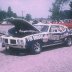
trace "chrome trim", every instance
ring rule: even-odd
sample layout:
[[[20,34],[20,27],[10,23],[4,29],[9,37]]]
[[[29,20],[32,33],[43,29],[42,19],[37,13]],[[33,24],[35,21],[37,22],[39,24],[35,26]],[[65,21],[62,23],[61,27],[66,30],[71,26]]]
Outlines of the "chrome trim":
[[[41,47],[45,47],[52,46],[62,44],[64,42],[55,44],[45,45]]]
[[[21,45],[13,45],[5,44],[5,47],[9,47],[18,48],[24,48],[25,50],[25,47]]]

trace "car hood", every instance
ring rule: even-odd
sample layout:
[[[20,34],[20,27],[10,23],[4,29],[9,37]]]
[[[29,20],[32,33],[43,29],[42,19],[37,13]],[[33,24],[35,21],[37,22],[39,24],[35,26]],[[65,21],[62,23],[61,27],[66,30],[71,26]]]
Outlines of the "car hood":
[[[31,30],[31,29],[36,31],[40,31],[37,29],[27,21],[23,19],[19,19],[15,18],[13,19],[6,19],[6,21],[10,22],[12,24],[18,29],[22,29]]]

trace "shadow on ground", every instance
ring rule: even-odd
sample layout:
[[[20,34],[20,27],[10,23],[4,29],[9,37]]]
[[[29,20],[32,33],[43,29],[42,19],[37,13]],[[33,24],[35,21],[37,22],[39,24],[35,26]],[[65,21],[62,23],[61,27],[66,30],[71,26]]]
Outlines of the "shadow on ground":
[[[30,55],[30,52],[27,50],[21,49],[15,50],[17,49],[11,50],[7,49],[9,50],[3,49],[5,50],[0,51],[0,53],[2,53],[6,55],[10,55],[17,56],[23,56]]]
[[[65,47],[65,45],[53,45],[55,46],[51,46],[43,48],[43,51],[41,52],[49,51],[61,48]]]
[[[14,50],[16,49],[9,51],[11,50],[5,50],[5,48],[2,52],[1,50],[0,53],[2,53],[6,55],[7,55],[20,56],[21,56],[34,55],[36,54],[31,54],[29,50],[22,49],[18,49]],[[45,48],[43,48],[42,52],[54,50],[59,48],[63,48],[65,46],[63,45],[58,45],[54,46],[50,46]]]

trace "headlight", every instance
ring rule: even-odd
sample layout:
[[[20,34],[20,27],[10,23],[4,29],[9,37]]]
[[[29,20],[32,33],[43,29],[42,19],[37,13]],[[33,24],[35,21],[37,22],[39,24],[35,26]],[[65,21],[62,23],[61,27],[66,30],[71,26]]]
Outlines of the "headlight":
[[[17,44],[20,44],[20,40],[17,40]]]
[[[4,38],[0,38],[0,42],[3,43],[5,42],[5,39]]]
[[[22,46],[24,43],[22,39],[21,42]]]

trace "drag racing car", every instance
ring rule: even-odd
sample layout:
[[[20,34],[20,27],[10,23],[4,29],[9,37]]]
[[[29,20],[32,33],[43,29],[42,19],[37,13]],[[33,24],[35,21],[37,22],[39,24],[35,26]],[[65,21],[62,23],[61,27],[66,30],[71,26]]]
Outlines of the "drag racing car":
[[[67,46],[71,46],[72,44],[72,34],[70,30],[68,29],[69,28],[63,25],[57,24],[38,24],[32,25],[28,22],[25,20],[14,18],[16,19],[8,19],[5,21],[11,22],[12,25],[15,25],[10,29],[8,30],[8,34],[2,35],[1,38],[2,42],[2,46],[6,48],[7,49],[11,50],[12,49],[19,49],[17,48],[23,49],[27,49],[32,53],[37,54],[41,52],[42,50],[42,48],[49,46],[51,46],[61,44],[65,44]]]

